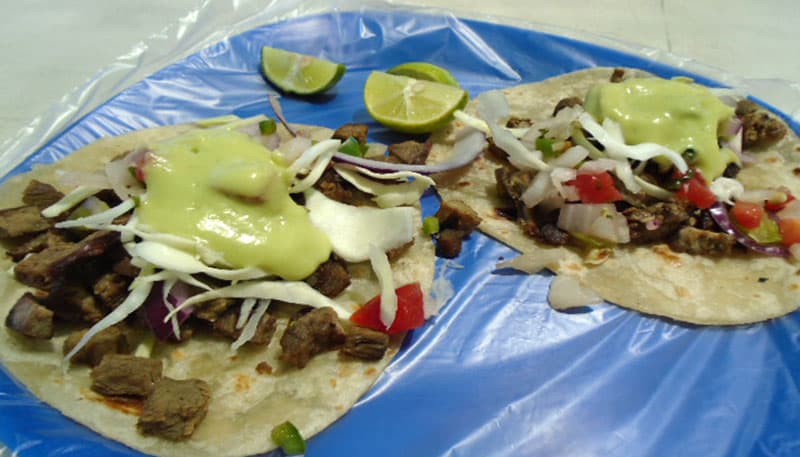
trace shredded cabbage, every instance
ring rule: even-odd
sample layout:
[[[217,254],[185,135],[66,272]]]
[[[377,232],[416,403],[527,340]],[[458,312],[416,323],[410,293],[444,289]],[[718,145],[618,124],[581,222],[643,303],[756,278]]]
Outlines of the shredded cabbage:
[[[374,244],[385,252],[412,241],[415,233],[414,218],[417,210],[412,207],[377,208],[371,207],[357,207],[340,203],[328,198],[314,189],[310,189],[305,192],[306,204],[312,223],[324,232],[331,242],[334,252],[348,262],[361,262],[369,259],[369,245]]]
[[[577,117],[581,125],[600,143],[605,147],[605,153],[610,157],[616,159],[631,159],[645,161],[658,156],[663,156],[672,162],[681,173],[685,173],[688,169],[688,165],[680,154],[664,146],[654,143],[642,143],[635,145],[628,145],[621,141],[622,133],[617,123],[609,119],[605,120],[602,127],[590,114],[584,112]]]
[[[257,329],[259,322],[267,310],[271,301],[269,300],[259,300],[258,305],[244,326],[239,336],[231,345],[231,352],[235,352],[243,345],[252,339]]]
[[[74,207],[89,197],[93,196],[102,189],[95,186],[88,186],[82,185],[77,187],[67,194],[65,195],[58,201],[41,211],[41,215],[47,218],[52,218],[57,216]]]
[[[396,317],[398,307],[393,276],[388,258],[385,252],[374,244],[370,244],[369,249],[370,263],[378,279],[381,288],[380,317],[381,321],[388,330],[391,327]]]
[[[64,221],[55,224],[55,228],[68,228],[83,227],[91,229],[102,229],[112,224],[113,220],[131,210],[135,207],[135,203],[133,199],[128,199],[123,201],[119,204],[105,211],[82,218]]]
[[[349,318],[351,313],[345,309],[335,301],[327,297],[303,281],[246,281],[195,295],[186,300],[166,317],[164,321],[182,309],[195,304],[222,297],[239,298],[252,298],[277,300],[316,307],[332,307],[340,318]]]
[[[344,164],[334,165],[334,170],[341,176],[359,190],[377,196],[373,199],[380,208],[415,204],[426,190],[436,184],[431,178],[417,173],[411,172],[376,173],[361,167]],[[393,184],[383,184],[373,179],[388,180],[395,180]]]
[[[66,369],[71,358],[77,353],[98,333],[120,322],[135,311],[144,304],[149,295],[153,285],[151,282],[144,282],[129,293],[125,300],[110,313],[91,327],[71,351],[67,353],[63,360],[63,368]]]
[[[142,241],[131,246],[129,252],[138,257],[157,267],[175,272],[190,274],[203,273],[219,279],[230,280],[247,280],[265,277],[271,275],[258,267],[250,267],[238,269],[221,269],[208,266],[190,254],[165,244],[152,241]]]

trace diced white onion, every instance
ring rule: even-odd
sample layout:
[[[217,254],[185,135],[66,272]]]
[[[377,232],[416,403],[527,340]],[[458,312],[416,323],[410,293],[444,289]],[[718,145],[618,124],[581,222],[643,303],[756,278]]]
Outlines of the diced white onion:
[[[550,196],[557,192],[557,190],[552,181],[550,173],[547,171],[541,171],[536,174],[528,188],[523,192],[520,198],[528,208],[532,208]]]
[[[563,230],[572,233],[580,233],[616,243],[626,243],[630,241],[630,234],[626,218],[616,210],[613,204],[590,204],[577,203],[564,205],[560,211],[557,226]]]
[[[737,180],[725,177],[719,177],[711,183],[710,188],[719,201],[722,201],[729,204],[733,204],[734,200],[740,200],[745,191],[743,185]]]
[[[553,168],[550,172],[551,181],[561,197],[568,201],[576,201],[580,200],[577,190],[575,186],[564,184],[567,182],[573,180],[577,177],[577,170],[570,168],[559,167],[557,168]]]
[[[508,154],[508,159],[510,163],[519,169],[527,169],[546,170],[551,167],[542,160],[542,156],[540,151],[534,151],[527,149],[523,143],[502,127],[496,124],[490,124],[490,127],[493,140],[496,146]]]
[[[574,168],[589,156],[589,151],[581,145],[576,145],[571,147],[548,163],[554,167],[563,167]]]
[[[551,284],[548,296],[549,303],[552,308],[558,310],[563,310],[597,304],[603,301],[602,297],[594,290],[581,284],[577,279],[571,276],[563,275],[558,275],[553,280]]]

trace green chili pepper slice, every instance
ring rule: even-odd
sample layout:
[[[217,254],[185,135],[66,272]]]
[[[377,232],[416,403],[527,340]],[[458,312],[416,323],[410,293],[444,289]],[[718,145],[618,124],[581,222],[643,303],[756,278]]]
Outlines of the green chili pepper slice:
[[[294,455],[303,454],[306,449],[306,443],[297,428],[289,421],[285,421],[272,429],[271,434],[272,439],[287,455]]]

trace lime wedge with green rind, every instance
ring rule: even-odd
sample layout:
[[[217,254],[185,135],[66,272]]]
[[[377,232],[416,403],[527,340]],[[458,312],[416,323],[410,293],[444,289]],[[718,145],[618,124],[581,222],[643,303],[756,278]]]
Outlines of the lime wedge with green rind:
[[[267,80],[284,92],[302,95],[309,95],[323,92],[334,86],[342,77],[347,69],[344,65],[308,55],[301,54],[270,47],[263,46],[261,64],[263,73]]]
[[[436,82],[456,87],[460,87],[459,83],[452,73],[446,69],[436,65],[426,62],[408,62],[395,66],[386,72],[390,74],[410,77],[412,78]]]
[[[464,106],[468,100],[467,92],[457,87],[430,81],[385,73],[376,71],[371,73],[366,82],[364,90],[364,98],[366,107],[371,116],[380,123],[394,130],[406,133],[429,133],[446,125],[452,118],[454,112]]]

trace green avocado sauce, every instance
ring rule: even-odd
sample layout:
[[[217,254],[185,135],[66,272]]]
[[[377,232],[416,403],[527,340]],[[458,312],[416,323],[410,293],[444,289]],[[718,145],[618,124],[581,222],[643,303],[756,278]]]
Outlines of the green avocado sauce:
[[[685,80],[669,80],[658,78],[634,78],[618,83],[607,83],[595,86],[586,95],[585,110],[599,121],[609,118],[620,124],[627,144],[633,145],[647,142],[660,144],[688,157],[689,165],[698,168],[709,182],[722,175],[727,165],[739,161],[734,152],[728,149],[721,149],[718,142],[719,132],[733,115],[734,109],[724,104],[705,87]]]
[[[206,247],[222,254],[226,263],[235,268],[258,267],[288,280],[298,280],[307,277],[331,255],[331,245],[326,235],[312,224],[305,208],[296,204],[289,196],[290,175],[281,157],[244,134],[224,129],[197,130],[152,146],[152,152],[145,170],[147,191],[137,211],[140,222],[157,231],[196,240]]]

